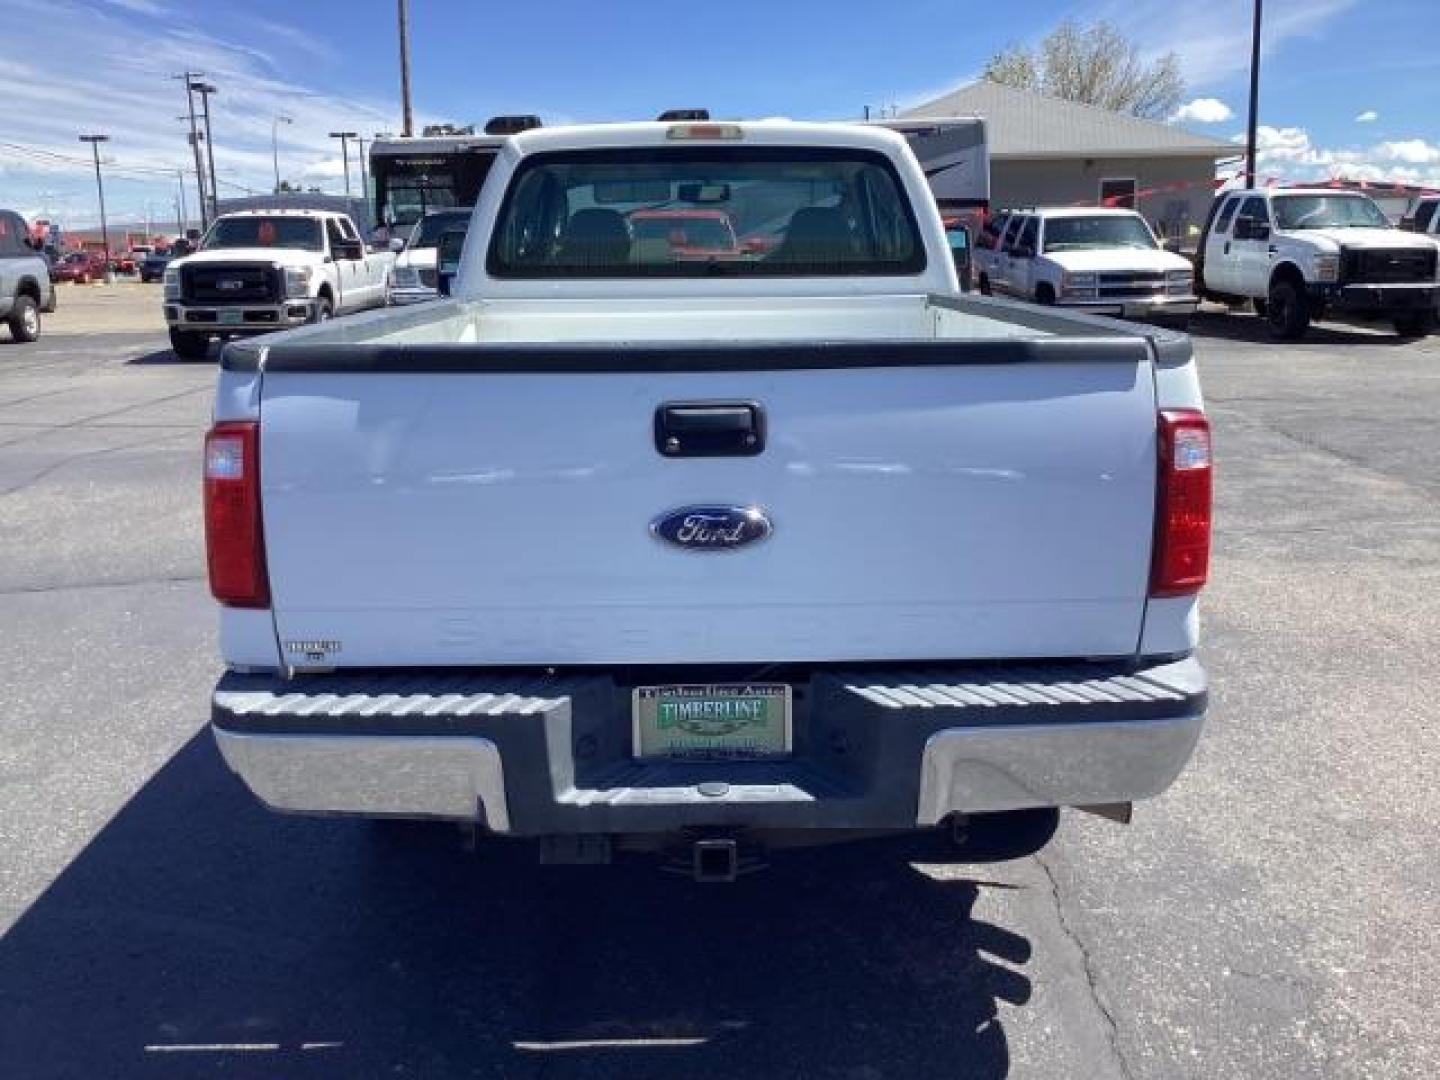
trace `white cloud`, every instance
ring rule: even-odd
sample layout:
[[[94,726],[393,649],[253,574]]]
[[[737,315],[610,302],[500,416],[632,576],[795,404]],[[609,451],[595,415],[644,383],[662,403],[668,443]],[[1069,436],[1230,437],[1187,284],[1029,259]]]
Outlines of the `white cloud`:
[[[223,196],[240,193],[239,186],[267,192],[273,183],[271,119],[282,112],[295,122],[278,128],[282,177],[323,183],[328,190],[341,190],[338,145],[327,134],[341,126],[365,134],[398,128],[398,104],[385,98],[329,92],[316,88],[332,59],[325,44],[300,31],[267,23],[249,38],[261,47],[222,37],[209,5],[188,8],[153,0],[3,0],[13,22],[45,26],[46,54],[85,57],[85,67],[98,81],[77,83],[67,67],[40,63],[23,53],[0,61],[0,74],[7,88],[5,130],[0,133],[0,164],[5,165],[7,198],[62,217],[75,228],[90,225],[97,216],[88,150],[75,139],[82,132],[105,132],[106,194],[113,215],[141,213],[147,201],[164,210],[176,195],[177,182],[155,171],[194,168],[184,125],[175,118],[186,110],[183,86],[169,75],[186,69],[203,71],[220,92],[212,98],[215,162]],[[185,187],[190,210],[196,212],[193,174]],[[359,184],[359,169],[352,150],[353,184]],[[420,115],[417,123],[455,118]],[[148,17],[165,12],[163,23]]]
[[[1203,97],[1195,99],[1180,107],[1169,119],[1173,122],[1195,122],[1209,124],[1227,121],[1234,117],[1235,113],[1228,105],[1216,98]]]
[[[1206,87],[1249,69],[1253,0],[1213,0],[1197,5],[1176,4],[1173,0],[1094,0],[1077,14],[1081,22],[1106,18],[1139,43],[1148,59],[1174,51],[1180,58],[1183,74],[1192,87]],[[1265,4],[1262,52],[1267,56],[1295,40],[1319,37],[1339,15],[1358,4],[1359,0],[1270,0]]]
[[[1431,144],[1420,138],[1406,140],[1382,142],[1376,147],[1376,155],[1383,161],[1399,162],[1418,165],[1440,164],[1440,146]]]
[[[1361,147],[1326,147],[1315,144],[1306,128],[1260,125],[1257,131],[1258,172],[1262,181],[1281,183],[1315,181],[1336,178],[1440,187],[1440,146],[1420,138],[1383,142]],[[1243,142],[1243,135],[1235,135],[1235,142]]]
[[[1378,112],[1372,109],[1363,111],[1355,117],[1355,122],[1364,124],[1368,123],[1372,123],[1378,120],[1379,116]]]
[[[161,16],[169,14],[168,8],[158,0],[104,0],[109,4],[138,14],[154,16]]]

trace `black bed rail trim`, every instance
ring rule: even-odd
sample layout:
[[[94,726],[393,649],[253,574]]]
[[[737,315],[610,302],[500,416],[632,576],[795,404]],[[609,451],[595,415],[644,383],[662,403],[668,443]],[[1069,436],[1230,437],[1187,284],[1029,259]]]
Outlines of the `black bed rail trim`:
[[[1141,363],[1150,356],[1145,339],[1118,335],[1111,337],[1060,339],[790,341],[680,344],[663,342],[494,344],[360,344],[270,345],[263,368],[268,373],[438,374],[455,373],[538,374],[698,372],[952,366],[1037,363]]]

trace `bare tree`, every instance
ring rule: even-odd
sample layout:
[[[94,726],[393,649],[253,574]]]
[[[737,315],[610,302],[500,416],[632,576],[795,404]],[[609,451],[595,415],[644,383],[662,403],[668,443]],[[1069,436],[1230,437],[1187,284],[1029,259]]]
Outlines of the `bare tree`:
[[[1172,51],[1149,64],[1141,58],[1138,47],[1107,21],[1084,27],[1068,19],[1049,33],[1035,50],[1015,43],[990,58],[985,67],[983,77],[997,83],[1148,118],[1163,119],[1173,113],[1186,93],[1178,57]]]

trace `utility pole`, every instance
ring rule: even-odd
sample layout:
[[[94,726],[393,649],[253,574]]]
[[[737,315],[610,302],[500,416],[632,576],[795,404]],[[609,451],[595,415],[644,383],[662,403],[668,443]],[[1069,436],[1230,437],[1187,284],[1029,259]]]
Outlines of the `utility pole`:
[[[402,116],[402,136],[409,137],[413,135],[413,122],[410,84],[409,23],[408,0],[398,0],[399,41],[400,57]]]
[[[184,236],[188,215],[185,199],[185,186],[183,169],[177,169],[178,188],[177,211],[179,215],[178,237]]]
[[[277,114],[272,119],[272,153],[274,169],[274,193],[279,195],[281,182],[278,160],[278,124],[282,122],[286,124],[293,124],[293,118],[283,114]]]
[[[362,199],[365,210],[365,226],[367,235],[370,227],[371,215],[371,205],[365,144],[366,140],[362,137],[357,137],[362,183]]]
[[[1263,0],[1254,0],[1254,6],[1247,143],[1246,162],[1246,188],[1251,189],[1256,187],[1257,165],[1258,103],[1262,16]]]
[[[210,95],[219,92],[215,86],[202,81],[195,83],[191,88],[201,95],[206,147],[206,153],[208,160],[209,181],[212,219],[218,216],[218,188],[215,171],[209,100]]]
[[[351,195],[350,178],[348,162],[348,140],[358,136],[354,131],[343,131],[337,132],[333,131],[329,133],[330,137],[340,139],[342,146],[342,160],[343,164],[345,193],[347,198]]]
[[[194,154],[201,229],[205,230],[208,226],[208,213],[206,203],[205,174],[193,97],[194,81],[203,76],[203,72],[193,72],[188,70],[171,78],[183,79],[186,91],[189,127],[189,140]]]
[[[105,207],[102,175],[98,147],[100,143],[109,140],[109,136],[100,134],[78,136],[80,141],[91,143],[97,184],[105,263],[105,281],[113,281],[113,274],[111,268],[111,256]]]
[[[176,238],[183,237],[185,228],[184,219],[184,211],[182,207],[181,197],[177,196],[171,199],[176,213],[176,221],[177,225]]]

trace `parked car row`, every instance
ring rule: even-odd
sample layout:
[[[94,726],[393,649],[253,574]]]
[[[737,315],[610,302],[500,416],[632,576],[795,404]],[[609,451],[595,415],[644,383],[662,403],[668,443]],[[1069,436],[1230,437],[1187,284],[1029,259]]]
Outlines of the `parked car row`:
[[[1211,209],[1194,263],[1163,248],[1141,215],[1129,209],[1061,208],[1002,211],[989,218],[974,244],[973,269],[980,292],[1005,294],[1040,304],[1125,317],[1183,321],[1204,298],[1234,309],[1250,304],[1278,340],[1293,340],[1303,336],[1312,321],[1327,318],[1390,322],[1402,336],[1420,336],[1435,328],[1440,295],[1440,198],[1419,200],[1410,234],[1394,227],[1368,195],[1327,189],[1242,190],[1220,194]]]

